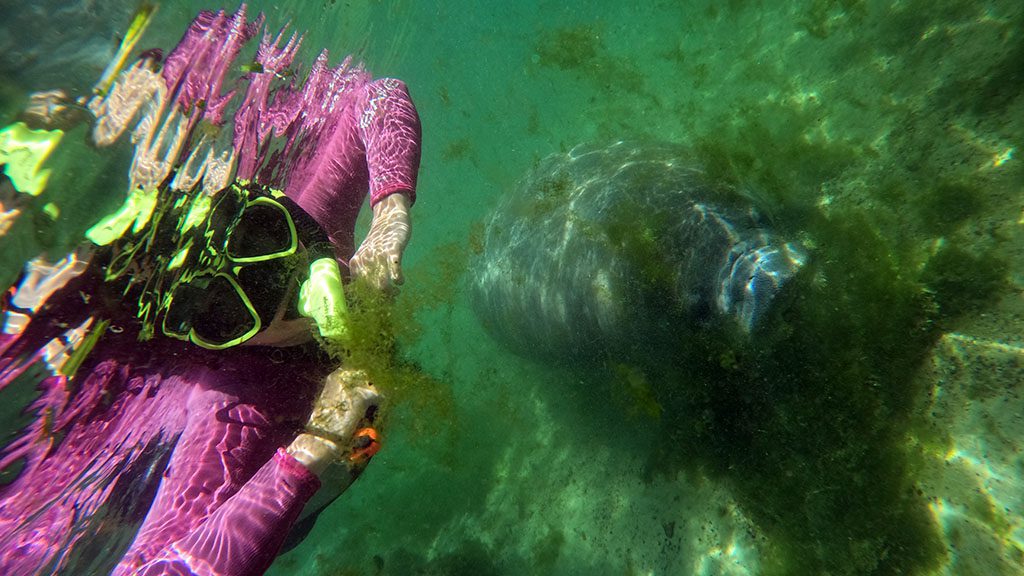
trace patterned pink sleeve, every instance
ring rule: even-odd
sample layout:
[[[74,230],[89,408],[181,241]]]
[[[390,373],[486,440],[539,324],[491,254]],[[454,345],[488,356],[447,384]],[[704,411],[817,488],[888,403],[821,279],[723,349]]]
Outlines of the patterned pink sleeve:
[[[408,192],[411,200],[415,200],[416,184],[421,152],[421,127],[418,115],[407,88],[402,81],[390,77],[369,82],[365,87],[359,111],[358,126],[366,149],[371,205],[375,204],[391,193],[402,191]]]
[[[318,478],[280,448],[273,458],[269,461],[235,494],[198,528],[166,549],[157,557],[134,573],[139,576],[246,576],[263,574],[274,560],[292,524],[304,505],[320,486]]]

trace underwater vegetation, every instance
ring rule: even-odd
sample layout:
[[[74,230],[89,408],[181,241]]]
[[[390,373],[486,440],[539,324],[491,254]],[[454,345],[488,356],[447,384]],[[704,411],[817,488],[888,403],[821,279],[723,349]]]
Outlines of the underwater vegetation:
[[[678,106],[679,118],[697,109],[706,115],[687,135],[705,170],[716,179],[745,188],[762,201],[775,228],[805,240],[812,254],[808,270],[786,290],[773,318],[745,346],[715,334],[696,334],[684,328],[667,353],[657,340],[670,330],[637,347],[658,350],[651,358],[610,356],[584,372],[583,403],[599,403],[610,393],[638,429],[654,426],[660,431],[648,457],[650,477],[671,477],[677,471],[700,471],[734,488],[741,505],[768,537],[762,567],[765,574],[925,574],[945,563],[950,553],[916,481],[920,471],[911,438],[921,437],[914,401],[928,392],[916,376],[942,331],[955,330],[1014,293],[1007,253],[1019,234],[996,221],[1000,203],[1018,208],[1021,168],[1007,161],[1007,150],[1020,149],[1022,77],[1020,71],[1021,13],[1005,19],[982,15],[972,2],[903,3],[882,9],[876,3],[849,1],[805,2],[800,24],[826,51],[825,61],[841,86],[854,61],[862,83],[878,69],[878,93],[851,91],[844,101],[828,101],[829,93],[796,88],[782,72],[750,69],[743,79],[772,83],[772,93],[740,92],[731,107]],[[543,65],[594,78],[602,58],[614,60],[595,27],[557,29],[541,37],[534,49]],[[657,284],[671,274],[650,236],[635,225],[643,215],[622,214],[623,226],[606,230],[638,263],[643,282]],[[691,51],[665,52],[693,71],[694,89],[712,89],[716,70]],[[541,218],[562,201],[567,188],[555,179],[523,218]],[[1003,43],[971,43],[949,23],[962,21],[996,30]],[[597,134],[615,133],[616,118],[593,118]],[[710,17],[722,19],[752,3],[733,2]],[[905,69],[886,79],[885,62],[906,58]],[[885,28],[877,34],[864,34],[867,25]],[[946,74],[928,70],[938,60]]]
[[[603,119],[601,136],[606,139],[617,138],[637,131],[637,126],[630,122],[631,115],[638,106],[657,104],[657,96],[647,87],[647,81],[638,63],[609,49],[603,37],[615,34],[614,29],[598,24],[588,23],[568,25],[541,30],[534,39],[532,61],[541,67],[557,70],[564,78],[569,77],[584,83],[595,92],[586,105],[591,106],[599,102],[608,105],[624,95],[637,99],[627,107],[617,108],[616,113],[609,114]]]
[[[949,321],[969,312],[981,310],[999,296],[1009,291],[1011,287],[1007,280],[1008,267],[1007,262],[996,251],[991,249],[978,254],[960,247],[946,244],[942,246],[928,262],[922,273],[921,279],[933,294],[939,309]]]
[[[348,337],[344,344],[328,342],[329,350],[335,360],[349,366],[364,369],[385,398],[385,413],[393,408],[401,414],[400,422],[411,441],[415,442],[447,435],[458,425],[451,388],[422,370],[417,364],[400,354],[398,344],[399,334],[417,330],[414,315],[410,313],[408,298],[398,305],[393,295],[383,292],[367,282],[358,280],[345,287],[349,306]],[[436,300],[428,303],[423,296],[416,308],[425,309],[437,304]],[[383,426],[388,426],[388,419],[384,418]]]
[[[737,349],[719,341],[702,342],[700,347],[683,347],[665,363],[647,368],[648,378],[663,384],[655,388],[662,406],[662,443],[651,456],[651,474],[694,465],[735,488],[739,501],[769,537],[765,574],[914,574],[935,567],[945,553],[924,501],[914,489],[914,469],[906,441],[916,389],[913,375],[937,335],[933,322],[936,308],[918,283],[900,278],[887,246],[863,222],[841,223],[819,222],[820,247],[812,262],[813,272],[761,332],[756,333],[748,349]]]
[[[936,117],[906,116],[911,130],[893,136],[894,155],[885,159],[854,141],[809,138],[819,123],[814,112],[767,103],[745,110],[721,123],[732,128],[698,139],[697,150],[709,170],[725,180],[749,185],[779,207],[773,214],[780,229],[798,232],[813,245],[810,272],[777,317],[744,350],[713,339],[692,347],[692,339],[667,361],[643,367],[660,403],[661,443],[649,458],[652,475],[696,467],[735,487],[741,504],[770,538],[763,568],[766,574],[924,574],[939,566],[949,553],[915,483],[916,465],[907,440],[915,431],[913,399],[924,393],[914,376],[941,330],[958,326],[966,315],[986,309],[1010,292],[1007,264],[1001,254],[1009,239],[980,231],[994,197],[1010,193],[1012,174],[980,179],[975,172],[983,160],[946,164],[929,173],[939,159],[921,154],[949,137]],[[833,205],[822,205],[821,196],[807,191],[823,189],[842,198]],[[982,88],[959,96],[968,101],[986,92]],[[978,107],[964,103],[955,108],[970,114]],[[929,251],[927,238],[939,238]],[[968,144],[968,157],[979,156]],[[857,182],[867,174],[868,185]]]
[[[767,536],[764,574],[918,574],[936,567],[946,553],[923,496],[915,489],[914,462],[909,449],[914,401],[922,392],[914,376],[939,334],[938,320],[962,311],[950,303],[977,302],[952,295],[970,288],[988,298],[997,292],[1002,271],[995,269],[986,281],[966,280],[957,272],[972,257],[962,255],[946,266],[942,253],[931,260],[922,279],[906,274],[897,249],[862,212],[851,210],[829,216],[785,194],[801,184],[789,173],[778,173],[772,163],[752,164],[741,154],[717,157],[716,178],[729,183],[755,177],[766,197],[778,194],[776,222],[811,245],[809,263],[787,282],[749,335],[701,323],[674,295],[688,251],[672,249],[667,234],[689,233],[688,242],[700,244],[702,236],[716,233],[714,226],[669,224],[654,205],[672,197],[661,197],[662,180],[681,186],[668,175],[679,162],[650,163],[665,173],[639,168],[651,159],[641,153],[620,169],[633,177],[607,176],[599,162],[578,160],[579,169],[545,163],[552,173],[526,179],[528,202],[512,203],[489,224],[488,239],[528,246],[550,235],[549,222],[561,223],[556,207],[570,202],[581,207],[567,215],[566,238],[576,233],[586,239],[580,246],[568,240],[552,248],[558,270],[582,268],[584,280],[608,274],[608,289],[617,295],[623,265],[635,275],[628,295],[638,295],[633,316],[620,327],[629,337],[608,340],[602,354],[581,360],[584,404],[598,403],[609,392],[636,430],[658,429],[648,457],[647,476],[672,476],[677,472],[702,473],[732,488],[741,507]],[[544,352],[557,347],[538,318],[518,320],[520,300],[534,302],[534,285],[557,284],[555,273],[545,274],[548,257],[514,248],[509,254],[488,246],[476,274],[484,324],[499,322],[513,348],[526,354],[530,333]],[[783,141],[773,154],[810,157],[829,170],[856,159],[853,154]],[[580,333],[590,334],[591,324],[571,311],[582,289],[545,295],[570,311]],[[542,278],[484,280],[495,266],[502,270],[511,263],[511,270],[530,270]],[[507,215],[530,222],[531,237],[510,231]],[[744,206],[745,198],[725,187],[715,201]],[[503,293],[514,312],[509,316],[488,309],[501,303]],[[610,254],[615,263],[590,269],[596,253],[598,263]],[[560,308],[537,307],[536,314],[556,314]],[[684,222],[686,211],[667,210]],[[715,149],[707,144],[701,152],[709,157]],[[772,131],[747,131],[767,138]],[[616,195],[625,200],[604,204]]]

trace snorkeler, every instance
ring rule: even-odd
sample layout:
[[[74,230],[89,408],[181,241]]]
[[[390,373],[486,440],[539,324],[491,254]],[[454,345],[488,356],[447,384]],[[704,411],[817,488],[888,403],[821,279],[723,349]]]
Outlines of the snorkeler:
[[[415,198],[421,134],[418,116],[404,83],[394,79],[376,79],[349,58],[333,69],[322,52],[300,84],[289,71],[301,40],[263,35],[252,64],[233,65],[242,47],[262,29],[263,18],[247,22],[244,5],[234,14],[201,12],[164,61],[154,50],[120,74],[105,75],[91,101],[72,102],[53,92],[37,96],[25,119],[6,131],[7,145],[63,136],[48,121],[88,108],[93,145],[104,149],[129,132],[135,147],[125,205],[89,230],[87,242],[59,262],[32,261],[8,304],[0,346],[0,394],[34,394],[24,426],[0,453],[0,572],[7,574],[260,574],[271,564],[292,524],[323,481],[337,476],[352,481],[380,446],[373,424],[380,397],[364,371],[353,365],[334,369],[321,347],[344,347],[346,310],[340,286],[345,271],[386,291],[402,282],[401,257],[410,236],[409,209]],[[355,219],[367,194],[374,213],[368,235],[356,251],[354,240]]]

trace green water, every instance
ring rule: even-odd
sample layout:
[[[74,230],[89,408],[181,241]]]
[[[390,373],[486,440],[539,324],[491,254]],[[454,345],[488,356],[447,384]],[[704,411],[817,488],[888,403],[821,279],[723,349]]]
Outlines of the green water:
[[[427,375],[395,400],[384,449],[356,485],[324,513],[308,539],[276,562],[271,574],[1024,574],[1024,459],[1015,447],[1021,435],[1024,257],[1024,5],[1015,0],[971,1],[611,2],[572,6],[556,2],[495,3],[333,1],[252,3],[275,26],[289,20],[306,34],[304,58],[326,46],[336,58],[355,51],[375,74],[406,80],[424,123],[423,160],[404,287],[395,311],[399,354],[406,366]],[[689,143],[714,176],[751,187],[777,208],[776,224],[813,246],[818,274],[779,329],[742,353],[710,343],[655,365],[544,366],[513,356],[486,335],[468,306],[465,273],[479,247],[484,218],[538,160],[582,142],[628,137]],[[142,46],[172,46],[199,5],[165,4]],[[45,233],[19,239],[27,245],[70,242],[71,220],[60,220]],[[15,107],[26,78],[4,82],[3,103]],[[69,208],[79,217],[91,205],[68,198]]]

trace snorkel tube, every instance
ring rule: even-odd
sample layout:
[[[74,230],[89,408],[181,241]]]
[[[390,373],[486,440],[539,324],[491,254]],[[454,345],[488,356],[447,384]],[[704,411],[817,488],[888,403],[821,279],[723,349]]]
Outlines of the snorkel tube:
[[[143,2],[136,11],[129,27],[121,42],[117,51],[93,89],[94,94],[101,96],[106,96],[116,77],[124,66],[132,50],[140,39],[152,20],[157,8],[156,3]]]

